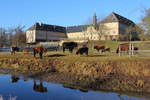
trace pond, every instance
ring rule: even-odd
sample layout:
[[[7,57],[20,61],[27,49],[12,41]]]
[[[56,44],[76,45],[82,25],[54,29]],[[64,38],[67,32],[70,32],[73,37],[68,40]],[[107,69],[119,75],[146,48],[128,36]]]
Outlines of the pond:
[[[66,88],[61,84],[52,83],[40,81],[41,80],[36,80],[28,78],[14,76],[10,75],[0,74],[0,100],[146,100],[150,99],[150,97],[149,95],[133,94],[128,93],[128,95],[126,94],[109,92],[97,91],[88,91],[84,92],[77,89],[74,89]]]

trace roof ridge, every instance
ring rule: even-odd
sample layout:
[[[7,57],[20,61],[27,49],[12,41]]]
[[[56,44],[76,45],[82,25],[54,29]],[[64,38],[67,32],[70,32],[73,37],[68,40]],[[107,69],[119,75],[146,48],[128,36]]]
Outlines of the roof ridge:
[[[86,25],[80,25],[68,26],[66,27],[78,27],[85,26],[89,26],[93,24],[88,24]]]
[[[60,32],[66,32],[66,27],[61,26],[57,25],[52,25],[40,23],[36,23],[32,25],[28,30],[40,30],[47,31]]]
[[[114,12],[112,12],[116,17],[118,16],[130,21],[133,22],[133,21],[121,15]],[[119,18],[117,18],[117,19],[118,19]]]

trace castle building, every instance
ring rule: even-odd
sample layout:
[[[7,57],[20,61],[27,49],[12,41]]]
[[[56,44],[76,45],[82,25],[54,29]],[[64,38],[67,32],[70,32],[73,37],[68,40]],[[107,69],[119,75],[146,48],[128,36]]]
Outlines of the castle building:
[[[52,41],[50,42],[60,41],[62,39],[67,38],[66,32],[66,28],[61,26],[51,25],[39,23],[35,23],[34,25],[29,28],[26,32],[26,39],[27,43],[31,43],[44,42],[48,42]]]
[[[93,19],[93,24],[89,25],[85,25],[73,26],[65,27],[53,25],[43,24],[37,23],[35,24],[27,30],[26,34],[27,42],[28,43],[46,42],[51,41],[60,41],[66,39],[68,39],[72,41],[76,41],[93,40],[118,40],[120,35],[124,35],[127,34],[127,29],[130,27],[134,27],[136,24],[132,21],[120,15],[113,12],[108,16],[102,20],[98,22],[97,19],[96,13],[94,14]]]
[[[92,40],[118,40],[119,36],[122,35],[126,34],[128,32],[126,32],[129,27],[131,27],[135,26],[135,23],[132,21],[120,15],[113,12],[114,13],[112,13],[108,16],[99,22],[97,22],[97,19],[96,14],[94,14],[93,19],[93,24],[89,25],[85,25],[75,26],[67,27],[67,32],[68,38],[74,40],[79,40],[77,39],[81,40],[85,39]]]

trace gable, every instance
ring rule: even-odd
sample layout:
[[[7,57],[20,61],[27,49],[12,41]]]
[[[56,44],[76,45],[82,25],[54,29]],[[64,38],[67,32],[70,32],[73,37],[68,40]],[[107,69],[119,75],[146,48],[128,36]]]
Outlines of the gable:
[[[110,13],[110,15],[100,22],[101,23],[116,22],[120,22],[119,21],[116,16],[112,13],[111,15]]]
[[[129,26],[133,26],[136,24],[134,22],[120,15],[113,12],[114,13],[112,13],[104,19],[98,23],[107,23],[114,22],[118,22],[122,24],[124,24]]]

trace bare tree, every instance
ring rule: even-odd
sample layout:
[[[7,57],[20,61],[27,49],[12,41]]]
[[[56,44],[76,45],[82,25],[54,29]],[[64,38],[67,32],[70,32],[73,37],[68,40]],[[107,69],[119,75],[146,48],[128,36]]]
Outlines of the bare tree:
[[[102,37],[106,36],[106,32],[108,29],[105,24],[106,23],[102,23],[102,19],[104,18],[100,17],[99,16],[98,21],[97,23],[96,13],[93,17],[93,19],[91,18],[86,22],[90,23],[88,27],[86,32],[88,35],[88,40],[91,40],[89,41],[94,40],[98,40],[96,39],[101,40],[102,38]]]
[[[7,42],[8,36],[5,29],[4,28],[0,28],[0,47],[4,47],[7,46]]]
[[[94,27],[93,23],[93,19],[91,18],[89,18],[86,22],[85,24],[87,25],[84,25],[84,29],[83,34],[84,39],[90,42],[92,40],[95,33],[94,30],[94,28],[93,25]]]
[[[101,40],[103,36],[104,38],[106,36],[106,32],[108,29],[105,25],[104,23],[99,23],[97,26],[96,30],[97,30],[98,39]]]
[[[144,29],[146,33],[146,34],[150,34],[150,8],[145,10],[145,15],[142,19],[143,30]]]
[[[18,46],[24,46],[26,43],[26,38],[24,30],[23,31],[24,26],[19,26],[15,28],[4,29],[6,28],[0,28],[0,47],[9,47],[13,45]]]
[[[26,38],[25,33],[18,33],[14,35],[12,39],[12,44],[15,46],[25,46],[26,44]]]
[[[84,41],[89,41],[87,30],[87,26],[84,26],[83,31],[82,29],[83,37]]]
[[[93,25],[90,25],[87,30],[88,38],[88,40],[91,40],[89,41],[93,40],[95,34],[95,30]]]
[[[14,34],[12,38],[12,45],[17,46],[25,46],[26,44],[26,36],[24,30],[23,32],[24,26],[19,26],[13,29],[13,34]]]
[[[139,35],[142,34],[143,34],[143,30],[140,25],[133,25],[135,26],[131,26],[126,29],[126,31],[127,35],[126,33],[127,40],[140,40],[140,39]]]
[[[8,28],[10,29],[7,29],[8,37],[8,41],[7,41],[9,45],[8,44],[9,48],[12,44],[12,41],[14,33],[13,29],[12,28]]]

